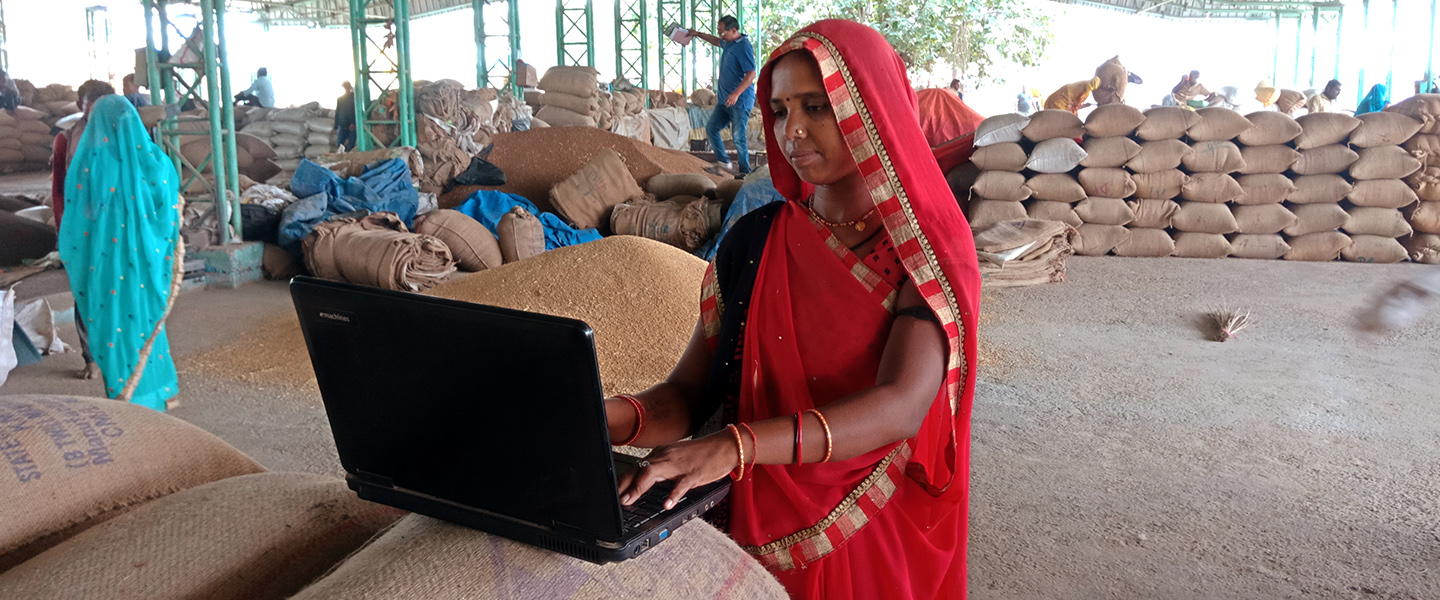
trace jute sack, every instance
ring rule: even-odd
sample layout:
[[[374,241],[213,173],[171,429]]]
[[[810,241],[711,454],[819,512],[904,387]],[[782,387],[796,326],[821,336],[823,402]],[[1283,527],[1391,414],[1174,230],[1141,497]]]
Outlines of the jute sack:
[[[1228,174],[1220,173],[1196,173],[1182,187],[1181,197],[1187,200],[1211,203],[1227,203],[1244,195],[1245,191],[1235,179]]]
[[[1209,233],[1187,232],[1179,232],[1174,237],[1175,248],[1174,256],[1186,258],[1225,258],[1231,254],[1232,248],[1228,240],[1224,235]]]
[[[18,122],[17,127],[22,135],[26,133],[38,134],[47,137],[52,127],[43,121],[33,121],[23,120]],[[53,137],[48,138],[53,140]]]
[[[610,148],[602,148],[586,165],[553,187],[550,192],[549,199],[556,212],[578,228],[586,229],[608,226],[612,207],[644,194],[627,167],[623,157]]]
[[[1090,256],[1101,256],[1108,253],[1117,246],[1128,239],[1130,231],[1124,227],[1109,225],[1083,224],[1077,228],[1080,234],[1075,244],[1075,253]]]
[[[1432,134],[1418,134],[1403,143],[1402,147],[1411,152],[1413,156],[1420,160],[1428,166],[1440,166],[1440,135]]]
[[[9,112],[18,122],[23,124],[26,121],[39,121],[47,116],[47,113],[35,109],[28,106],[19,106]]]
[[[583,97],[561,92],[546,92],[539,99],[541,106],[551,106],[565,109],[577,114],[586,115],[594,115],[598,109],[598,104],[595,97]]]
[[[1351,178],[1359,180],[1392,179],[1399,179],[1409,176],[1423,167],[1421,161],[1399,146],[1392,145],[1360,149],[1358,158],[1349,168],[1348,172]]]
[[[1054,109],[1046,109],[1035,112],[1029,118],[1029,122],[1022,128],[1022,133],[1025,138],[1037,142],[1059,138],[1081,139],[1085,134],[1085,127],[1083,122],[1074,114],[1067,111]]]
[[[20,163],[25,161],[25,155],[20,149],[0,149],[0,163]]]
[[[1028,216],[1025,208],[1022,202],[988,200],[976,200],[971,202],[967,218],[972,231],[982,231],[1001,221],[1024,219]]]
[[[1304,205],[1293,205],[1288,207],[1296,217],[1296,222],[1282,230],[1288,236],[1295,237],[1315,233],[1334,231],[1347,222],[1349,218],[1349,214],[1337,204],[1308,204]]]
[[[974,152],[971,158],[971,162],[981,169],[987,171],[1004,171],[1019,172],[1025,169],[1029,159],[1024,149],[1019,143],[1007,142],[994,144],[978,148]]]
[[[1411,224],[1416,231],[1431,234],[1440,234],[1440,202],[1428,201],[1423,201],[1407,211]]]
[[[52,151],[49,147],[41,146],[27,145],[22,148],[21,153],[25,160],[34,163],[46,163],[52,159]]]
[[[972,189],[973,193],[981,197],[994,200],[1023,201],[1031,196],[1032,192],[1025,184],[1026,179],[1024,175],[1020,173],[1001,171],[983,171],[977,179]]]
[[[1192,152],[1183,159],[1184,166],[1192,172],[1201,173],[1205,172],[1222,173],[1231,173],[1244,170],[1246,165],[1240,148],[1231,142],[1227,141],[1208,141],[1191,144]]]
[[[1368,235],[1356,235],[1351,238],[1352,244],[1341,251],[1341,255],[1346,261],[1355,262],[1388,264],[1405,261],[1409,256],[1407,249],[1397,240],[1391,237]]]
[[[1187,137],[1196,142],[1206,142],[1232,140],[1251,129],[1253,125],[1246,117],[1231,109],[1220,107],[1201,108],[1195,111],[1201,118],[1199,122],[1191,126],[1186,133]]]
[[[417,292],[427,290],[455,272],[456,263],[447,246],[437,238],[409,232],[394,212],[378,212],[360,218],[337,218],[317,225],[311,235],[302,242],[302,248],[308,270],[317,277],[393,290]]]
[[[1228,237],[1231,247],[1230,257],[1269,260],[1279,259],[1291,249],[1282,236],[1273,234],[1239,234]]]
[[[1245,165],[1239,171],[1243,174],[1277,174],[1286,172],[1301,158],[1300,152],[1284,144],[1276,145],[1245,147],[1240,149],[1241,157]]]
[[[1206,202],[1181,202],[1180,208],[1172,218],[1172,227],[1179,231],[1201,233],[1226,234],[1238,231],[1238,225],[1229,207],[1225,205]]]
[[[266,473],[233,477],[181,491],[141,505],[85,532],[0,575],[0,598],[128,598],[157,600],[194,598],[261,600],[286,598],[334,566],[370,538],[405,514],[400,510],[359,499],[339,478],[301,473]]]
[[[504,264],[497,237],[476,220],[463,213],[447,209],[438,209],[415,218],[415,231],[420,234],[432,236],[445,243],[462,270],[471,271],[480,271]]]
[[[1117,256],[1132,257],[1169,257],[1175,252],[1175,243],[1169,234],[1163,229],[1141,228],[1131,227],[1126,240],[1115,247],[1114,252]]]
[[[1352,244],[1352,240],[1344,234],[1337,231],[1313,233],[1287,239],[1287,243],[1291,246],[1291,250],[1282,257],[1286,260],[1325,262],[1332,261],[1339,257],[1346,248]]]
[[[1405,178],[1406,183],[1414,190],[1421,201],[1440,201],[1440,167],[1428,166]]]
[[[1172,139],[1179,139],[1193,126],[1199,123],[1201,118],[1195,111],[1177,107],[1156,107],[1144,111],[1145,121],[1138,126],[1136,133],[1141,139],[1149,141]]]
[[[1005,114],[989,117],[980,123],[975,133],[974,144],[977,148],[999,143],[1008,143],[1019,142],[1024,138],[1022,131],[1030,121],[1030,117],[1018,114]]]
[[[1032,219],[1064,222],[1078,228],[1083,222],[1070,203],[1041,200],[1032,200],[1025,204],[1027,216]]]
[[[1112,138],[1129,136],[1146,121],[1146,115],[1139,110],[1126,104],[1110,104],[1097,107],[1088,115],[1085,121],[1085,130],[1087,135],[1093,138]]]
[[[1396,238],[1410,235],[1414,231],[1400,210],[1394,209],[1367,207],[1355,207],[1347,211],[1349,216],[1345,223],[1339,228],[1351,235],[1369,235]]]
[[[771,575],[727,536],[698,519],[674,530],[672,537],[636,559],[615,564],[597,565],[428,517],[411,514],[299,594],[292,600],[497,600],[513,598],[568,600],[594,600],[621,598],[640,600],[685,599],[786,600],[786,592]]]
[[[0,396],[0,449],[8,464],[7,475],[0,479],[0,572],[134,506],[174,492],[224,478],[260,472],[265,469],[218,438],[179,419],[138,406],[105,399],[39,395]],[[0,597],[22,598],[18,596],[0,592]]]
[[[1295,90],[1287,89],[1282,89],[1275,103],[1276,110],[1286,115],[1291,115],[1305,103],[1306,97],[1303,93]]]
[[[1294,225],[1298,219],[1295,214],[1281,204],[1263,204],[1265,205],[1237,206],[1232,209],[1233,215],[1237,224],[1237,231],[1242,234],[1277,234],[1283,230]]]
[[[497,226],[497,240],[504,264],[509,264],[544,253],[546,249],[543,225],[539,219],[521,207],[516,206],[502,217]]]
[[[1142,143],[1140,153],[1125,164],[1126,168],[1135,173],[1154,173],[1167,170],[1177,169],[1187,157],[1193,153],[1192,147],[1179,139],[1166,139]]]
[[[657,200],[665,200],[678,196],[689,196],[698,197],[713,195],[717,187],[716,183],[704,174],[694,173],[663,173],[652,176],[645,182],[644,191],[653,194]]]
[[[1124,200],[1115,198],[1095,197],[1090,197],[1079,202],[1075,207],[1075,211],[1084,223],[1107,225],[1126,225],[1134,221],[1134,213]]]
[[[1440,263],[1440,235],[1430,234],[1415,234],[1404,240],[1403,244],[1407,251],[1411,260],[1419,263],[1435,265]]]
[[[1338,175],[1313,175],[1292,178],[1296,190],[1286,197],[1286,201],[1295,204],[1334,204],[1339,202],[1353,190],[1353,186],[1342,177]]]
[[[1418,197],[1412,189],[1401,180],[1395,179],[1374,179],[1355,182],[1353,188],[1346,197],[1349,201],[1358,206],[1385,208],[1403,208],[1417,201]]]
[[[1294,140],[1297,148],[1303,150],[1344,143],[1352,132],[1360,126],[1361,121],[1353,116],[1344,113],[1330,112],[1328,113],[1314,113],[1301,116],[1295,120],[1301,125],[1303,132]]]
[[[617,235],[634,235],[662,242],[689,251],[697,250],[705,242],[709,230],[707,204],[692,196],[679,196],[663,202],[641,202],[618,205],[612,214],[610,227]]]
[[[1031,197],[1040,200],[1069,203],[1077,202],[1087,197],[1086,191],[1076,179],[1067,174],[1042,174],[1031,177],[1024,185],[1031,191]]]
[[[1403,144],[1419,132],[1421,124],[1418,120],[1402,114],[1382,111],[1362,114],[1357,117],[1362,123],[1350,134],[1349,142],[1353,147],[1368,148]]]
[[[1329,145],[1301,150],[1301,157],[1291,169],[1295,174],[1303,176],[1307,175],[1336,174],[1344,172],[1359,159],[1359,155],[1348,147],[1340,144]],[[1321,115],[1330,113],[1317,113]]]
[[[1135,174],[1132,179],[1136,189],[1132,196],[1151,199],[1171,199],[1180,195],[1183,187],[1189,180],[1189,176],[1178,170],[1170,170],[1155,173],[1141,174]]]
[[[546,92],[558,92],[586,98],[599,95],[598,82],[598,71],[590,67],[555,66],[547,70],[539,82],[538,88]]]
[[[556,106],[545,106],[536,113],[535,117],[541,119],[553,127],[567,127],[572,126],[595,127],[597,123],[593,117]]]
[[[1244,193],[1233,200],[1237,205],[1248,205],[1278,204],[1283,201],[1297,189],[1291,178],[1278,174],[1265,174],[1263,175],[1245,175],[1238,178],[1237,182]]]
[[[1129,172],[1118,168],[1087,168],[1080,171],[1077,179],[1088,196],[1097,196],[1123,198],[1135,195],[1137,188]]]
[[[1031,152],[1026,168],[1039,173],[1054,174],[1065,173],[1074,169],[1086,158],[1087,154],[1074,139],[1066,138],[1055,138],[1039,142]]]
[[[735,200],[740,190],[744,184],[744,180],[732,180],[723,181],[716,185],[715,190],[716,197],[727,205]]]
[[[1440,133],[1440,95],[1434,94],[1417,94],[1404,101],[1398,103],[1386,108],[1384,112],[1392,112],[1408,116],[1421,122],[1420,133],[1429,134]]]
[[[1122,167],[1141,152],[1142,147],[1134,141],[1127,137],[1106,137],[1104,138],[1089,138],[1084,141],[1083,148],[1087,154],[1086,158],[1080,162],[1080,166],[1085,167],[1115,168]],[[1124,106],[1122,105],[1106,105],[1110,106]]]
[[[1283,112],[1267,111],[1257,111],[1245,116],[1251,122],[1253,127],[1239,135],[1237,139],[1240,144],[1247,146],[1261,146],[1285,144],[1299,137],[1303,132],[1303,127],[1293,118]]]
[[[22,131],[19,142],[23,145],[44,146],[50,146],[53,142],[54,136],[50,135],[47,126],[47,131],[42,132],[28,131]]]
[[[1179,205],[1172,200],[1164,199],[1138,199],[1129,201],[1126,203],[1131,208],[1134,218],[1129,225],[1133,228],[1167,229],[1171,227],[1174,214],[1179,211]]]

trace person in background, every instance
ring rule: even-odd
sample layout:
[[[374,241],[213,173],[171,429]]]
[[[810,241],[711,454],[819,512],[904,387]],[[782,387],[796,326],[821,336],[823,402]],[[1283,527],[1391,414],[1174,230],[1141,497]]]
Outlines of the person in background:
[[[720,134],[728,125],[738,154],[739,172],[742,177],[751,171],[746,129],[755,100],[756,59],[754,49],[749,38],[739,30],[739,22],[734,16],[724,15],[718,21],[718,36],[690,29],[690,34],[722,49],[719,75],[716,90],[720,100],[713,111],[706,127],[707,135],[719,167],[728,170],[733,167]]]
[[[353,150],[357,143],[356,117],[353,85],[347,81],[342,83],[344,93],[338,98],[334,123],[337,137],[337,148],[346,151]]]
[[[0,107],[8,111],[14,111],[21,103],[21,98],[17,83],[9,75],[6,71],[0,69]]]
[[[1204,97],[1203,103],[1207,104],[1216,100],[1218,96],[1212,93],[1199,82],[1200,72],[1193,69],[1188,75],[1182,77],[1180,81],[1172,90],[1172,96],[1178,106],[1192,106],[1191,102],[1200,97]]]
[[[260,106],[264,108],[275,108],[275,101],[273,85],[268,75],[268,70],[262,67],[257,72],[257,77],[250,87],[238,93],[237,96],[250,95],[254,97]]]
[[[1309,114],[1332,112],[1339,108],[1334,104],[1341,92],[1342,84],[1337,80],[1332,79],[1327,84],[1323,91],[1315,94],[1308,99],[1305,105]]]
[[[964,87],[962,81],[958,79],[952,79],[949,87],[963,102],[964,96]]]
[[[1031,92],[1022,85],[1021,92],[1017,96],[1016,110],[1019,114],[1028,115],[1034,110],[1034,106],[1031,100]]]
[[[131,102],[133,106],[137,108],[149,106],[150,104],[149,95],[140,93],[139,88],[136,84],[134,74],[128,74],[122,80],[122,88],[124,97]]]
[[[1043,108],[1062,110],[1077,114],[1079,110],[1094,105],[1085,101],[1089,99],[1090,94],[1100,86],[1101,82],[1100,77],[1095,77],[1089,80],[1071,83],[1063,86],[1046,98]]]
[[[77,92],[83,117],[70,129],[60,133],[54,138],[52,161],[52,206],[57,229],[62,226],[66,201],[66,181],[70,163],[86,127],[88,118],[96,102],[104,97],[115,94],[113,87],[107,83],[95,80],[90,80],[81,84]],[[85,367],[74,376],[79,379],[89,380],[100,376],[101,372],[90,349],[88,330],[77,300],[75,324]]]
[[[1367,94],[1358,105],[1354,113],[1357,116],[1368,113],[1381,111],[1388,107],[1390,103],[1389,98],[1389,92],[1386,84],[1376,84],[1371,88]]]

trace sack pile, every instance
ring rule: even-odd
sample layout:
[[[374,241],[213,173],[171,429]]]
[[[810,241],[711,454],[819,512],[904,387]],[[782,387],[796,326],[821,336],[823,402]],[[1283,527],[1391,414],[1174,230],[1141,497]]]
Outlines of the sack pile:
[[[318,224],[302,244],[306,267],[315,277],[393,290],[418,292],[430,289],[455,272],[457,263],[446,244],[435,237],[410,232],[395,213],[377,212],[360,219],[338,218]]]
[[[536,117],[553,127],[581,126],[594,127],[599,123],[601,108],[599,93],[598,71],[590,67],[555,66],[546,71],[538,86],[544,93],[539,99],[542,108],[536,113]]]
[[[1403,209],[1414,232],[1404,243],[1409,259],[1428,264],[1440,264],[1440,94],[1421,94],[1386,109],[1384,113],[1397,113],[1410,117],[1421,125],[1416,134],[1403,143],[1403,147],[1424,164],[1422,168],[1405,180],[1415,194],[1418,202]]]
[[[26,80],[16,80],[21,92],[22,104],[13,111],[0,111],[0,172],[40,171],[48,168],[53,154],[54,124],[60,119],[80,112],[77,103],[78,95],[71,87],[59,84],[54,84],[37,89]]]
[[[281,179],[288,179],[298,167],[303,158],[315,159],[336,149],[336,138],[334,130],[334,110],[321,108],[317,101],[299,107],[282,109],[264,109],[249,111],[248,122],[240,131],[257,137],[267,142],[275,151],[273,162],[282,169]]]

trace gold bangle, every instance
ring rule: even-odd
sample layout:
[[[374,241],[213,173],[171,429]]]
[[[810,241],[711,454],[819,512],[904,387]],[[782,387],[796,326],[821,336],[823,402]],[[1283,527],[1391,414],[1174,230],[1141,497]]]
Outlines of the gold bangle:
[[[825,434],[826,448],[824,458],[819,462],[829,462],[832,456],[833,448],[833,439],[831,430],[826,419],[821,412],[816,409],[810,409],[805,412],[814,413],[822,425]]]
[[[737,451],[739,458],[739,463],[737,467],[738,475],[736,470],[732,470],[731,474],[732,480],[739,481],[744,478],[745,470],[745,456],[742,438],[738,428],[732,424],[725,427],[730,430],[734,436],[737,447]]]

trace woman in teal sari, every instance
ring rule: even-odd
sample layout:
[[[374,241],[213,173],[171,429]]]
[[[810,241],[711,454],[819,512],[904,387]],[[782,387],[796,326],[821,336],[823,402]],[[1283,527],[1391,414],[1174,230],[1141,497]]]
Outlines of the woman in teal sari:
[[[177,377],[163,325],[175,278],[179,217],[178,177],[170,159],[150,139],[134,107],[122,96],[110,95],[96,102],[66,177],[65,211],[58,245],[77,303],[89,329],[92,351],[99,364],[108,398],[122,397],[135,370],[143,368],[143,375],[131,391],[130,401],[162,412],[178,391]]]
[[[1357,116],[1372,112],[1378,112],[1384,110],[1389,104],[1389,95],[1387,86],[1383,84],[1375,84],[1357,106],[1354,114]]]

